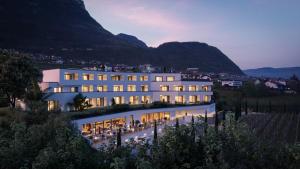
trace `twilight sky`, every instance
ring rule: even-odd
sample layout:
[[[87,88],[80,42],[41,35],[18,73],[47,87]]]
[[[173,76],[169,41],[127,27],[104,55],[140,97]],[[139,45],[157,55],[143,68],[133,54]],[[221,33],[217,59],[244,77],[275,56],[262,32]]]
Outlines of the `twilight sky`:
[[[84,0],[87,9],[94,18],[106,29],[114,34],[123,33],[133,35],[144,41],[147,45],[155,47],[162,43],[170,41],[195,41],[204,42],[217,47],[221,50],[231,59],[243,69],[262,67],[283,67],[300,66],[300,0]]]

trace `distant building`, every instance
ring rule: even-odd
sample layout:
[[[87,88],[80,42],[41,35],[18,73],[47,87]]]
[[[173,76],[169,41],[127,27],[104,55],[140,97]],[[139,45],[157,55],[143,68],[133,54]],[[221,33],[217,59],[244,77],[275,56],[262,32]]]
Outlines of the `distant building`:
[[[144,65],[139,65],[139,68],[142,73],[149,73],[154,72],[155,68],[151,66],[153,65],[150,64],[142,64]]]
[[[238,80],[223,80],[222,82],[221,80],[221,85],[224,87],[233,87],[238,88],[242,86],[243,84],[243,82]]]
[[[63,64],[64,62],[65,61],[58,59],[60,60],[56,60],[55,63],[58,64]]]
[[[282,81],[275,81],[269,80],[264,83],[266,87],[273,89],[285,90],[286,88],[286,83],[285,83]]]
[[[211,81],[212,80],[210,76],[206,75],[201,75],[201,79],[203,80],[207,80]]]
[[[199,73],[199,68],[188,68],[187,67],[186,72],[192,73],[196,74],[194,73]]]

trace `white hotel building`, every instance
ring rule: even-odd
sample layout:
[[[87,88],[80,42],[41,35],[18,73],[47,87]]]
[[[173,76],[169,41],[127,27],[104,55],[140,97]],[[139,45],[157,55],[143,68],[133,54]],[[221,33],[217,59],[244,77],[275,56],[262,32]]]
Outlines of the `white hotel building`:
[[[132,117],[134,114],[136,119],[144,122],[143,115],[148,113],[152,114],[152,120],[155,113],[163,112],[164,116],[168,116],[169,120],[182,114],[192,114],[192,115],[206,112],[210,115],[215,112],[215,104],[211,103],[212,89],[212,82],[190,81],[182,81],[180,73],[136,73],[114,72],[107,72],[76,69],[52,69],[52,70],[43,70],[43,80],[40,86],[42,91],[49,94],[47,98],[49,110],[58,109],[65,111],[69,111],[74,109],[69,104],[73,102],[73,99],[79,92],[86,96],[93,109],[109,106],[112,104],[113,98],[116,104],[127,104],[131,105],[148,104],[159,101],[174,104],[178,104],[179,108],[171,108],[149,109],[128,112],[124,114],[131,113]],[[90,123],[94,123],[107,120],[112,119],[112,116],[122,116],[122,114],[107,115],[78,120],[80,126]],[[180,106],[180,104],[191,104],[191,106]]]
[[[211,88],[212,86],[212,82],[189,81],[182,81],[180,73],[135,73],[113,72],[107,72],[73,69],[55,69],[43,71],[43,80],[40,85],[43,92],[51,94],[48,98],[48,110],[59,109],[63,111],[68,111],[72,109],[68,103],[72,103],[74,97],[79,93],[81,93],[88,98],[90,103],[94,108],[99,107],[103,107],[111,105],[112,98],[114,98],[116,104],[144,104],[158,101],[170,103],[192,104],[210,102],[212,94]]]

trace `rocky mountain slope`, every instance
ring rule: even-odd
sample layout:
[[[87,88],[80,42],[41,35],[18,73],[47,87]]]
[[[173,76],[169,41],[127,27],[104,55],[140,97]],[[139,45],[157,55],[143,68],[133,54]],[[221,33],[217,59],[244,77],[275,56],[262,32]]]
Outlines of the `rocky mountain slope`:
[[[125,35],[114,35],[105,29],[90,16],[86,9],[82,0],[0,0],[0,48],[14,49],[31,53],[38,53],[61,56],[67,59],[70,58],[74,59],[78,58],[87,60],[91,59],[98,60],[102,62],[119,63],[134,65],[148,63],[158,66],[171,66],[177,69],[183,69],[189,67],[198,67],[201,71],[216,72],[226,72],[236,74],[241,74],[243,73],[236,64],[235,64],[225,55],[215,47],[203,43],[195,42],[187,42],[183,43],[177,42],[171,42],[163,44],[156,48],[148,48],[144,43],[133,36]]]

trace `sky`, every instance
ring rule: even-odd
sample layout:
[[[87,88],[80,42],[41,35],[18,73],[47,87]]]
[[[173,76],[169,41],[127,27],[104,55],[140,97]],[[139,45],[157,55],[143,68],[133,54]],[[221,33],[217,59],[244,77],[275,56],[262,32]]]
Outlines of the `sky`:
[[[263,67],[289,67],[300,66],[300,0],[84,0],[87,9],[92,17],[102,25],[107,30],[115,34],[123,33],[133,35],[145,42],[149,46],[156,47],[163,43],[173,41],[195,41],[204,42],[218,48],[239,66],[240,68],[245,69]]]

